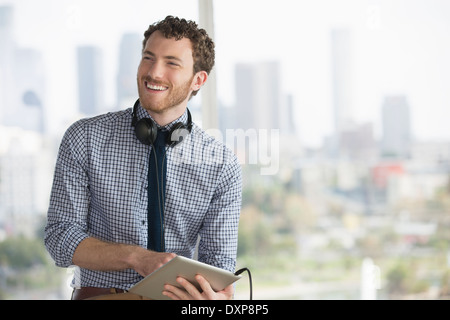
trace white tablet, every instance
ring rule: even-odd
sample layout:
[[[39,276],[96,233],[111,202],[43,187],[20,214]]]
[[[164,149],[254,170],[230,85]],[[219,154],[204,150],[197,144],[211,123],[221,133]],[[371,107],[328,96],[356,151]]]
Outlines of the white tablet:
[[[130,288],[129,292],[156,300],[171,300],[162,294],[165,284],[170,284],[182,288],[181,285],[176,282],[176,279],[179,275],[189,281],[198,288],[201,288],[195,279],[196,274],[202,275],[210,283],[212,288],[217,292],[221,290],[243,277],[239,275],[237,276],[230,272],[201,262],[180,256],[176,256],[176,257],[149,275],[132,287]]]

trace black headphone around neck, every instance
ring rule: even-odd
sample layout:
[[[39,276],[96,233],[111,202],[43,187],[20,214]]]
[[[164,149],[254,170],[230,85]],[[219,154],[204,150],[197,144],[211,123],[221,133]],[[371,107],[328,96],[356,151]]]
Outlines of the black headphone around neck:
[[[137,109],[140,103],[139,98],[135,104],[133,108],[133,114],[132,125],[135,129],[136,136],[140,142],[146,145],[153,145],[156,139],[158,131],[158,128],[156,124],[152,119],[148,118],[144,118],[138,121],[137,118]],[[187,124],[179,122],[173,125],[167,137],[166,144],[172,147],[183,141],[186,136],[191,132],[192,128],[192,120],[191,115],[189,110],[187,108],[188,117]]]

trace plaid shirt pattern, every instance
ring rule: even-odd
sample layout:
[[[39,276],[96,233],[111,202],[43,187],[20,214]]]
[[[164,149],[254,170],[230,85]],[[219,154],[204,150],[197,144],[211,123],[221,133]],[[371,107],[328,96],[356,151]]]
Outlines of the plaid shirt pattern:
[[[72,265],[72,256],[79,243],[90,236],[104,241],[136,245],[146,247],[148,235],[147,217],[148,189],[147,176],[151,147],[138,142],[132,126],[132,108],[78,121],[67,130],[61,143],[56,164],[45,233],[45,244],[57,266],[68,267]],[[199,235],[198,260],[233,272],[235,268],[242,189],[241,169],[236,157],[229,149],[193,124],[192,132],[183,142],[172,148],[166,147],[167,174],[164,217],[166,251],[192,258]],[[143,278],[132,269],[115,272],[102,272],[80,268],[72,286],[112,287],[126,290]],[[137,113],[138,119],[150,116],[140,105]],[[181,118],[163,128],[169,130],[176,122],[188,120],[186,111]]]

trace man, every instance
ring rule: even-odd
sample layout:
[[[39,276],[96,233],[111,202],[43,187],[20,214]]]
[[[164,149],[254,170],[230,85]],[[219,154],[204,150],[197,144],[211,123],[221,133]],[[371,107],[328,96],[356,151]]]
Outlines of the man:
[[[237,233],[241,201],[241,170],[235,155],[224,146],[206,134],[189,119],[188,101],[204,85],[214,64],[214,44],[203,29],[199,29],[194,22],[168,16],[164,21],[151,25],[144,35],[142,58],[137,75],[139,99],[133,108],[76,122],[67,130],[61,144],[56,165],[45,236],[46,247],[58,266],[67,267],[75,265],[81,268],[73,282],[74,290],[73,299],[89,298],[110,293],[123,293],[140,280],[178,255],[192,257],[199,235],[198,260],[233,272],[236,265]],[[197,277],[202,290],[198,290],[183,278],[176,279],[186,290],[182,290],[166,285],[164,294],[173,299],[231,299],[234,287],[230,286],[219,292],[214,292],[205,278]],[[173,134],[164,150],[163,159],[151,165],[158,152],[153,143],[162,135],[180,126],[189,132],[182,142],[172,144]],[[146,125],[151,136],[155,124],[155,137],[141,137],[140,128],[142,120],[147,133]],[[161,238],[160,249],[153,249],[153,238]],[[153,190],[157,191],[158,201],[151,202]],[[157,185],[150,183],[152,173],[156,175]],[[161,237],[152,225],[158,225],[162,232]]]

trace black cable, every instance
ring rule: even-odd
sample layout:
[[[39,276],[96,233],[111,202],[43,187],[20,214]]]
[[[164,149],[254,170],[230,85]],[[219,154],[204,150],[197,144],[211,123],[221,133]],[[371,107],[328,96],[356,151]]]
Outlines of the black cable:
[[[243,273],[245,270],[248,273],[250,289],[250,300],[252,300],[253,293],[252,284],[252,279],[250,270],[247,268],[242,268],[235,272],[235,275],[239,275]]]

